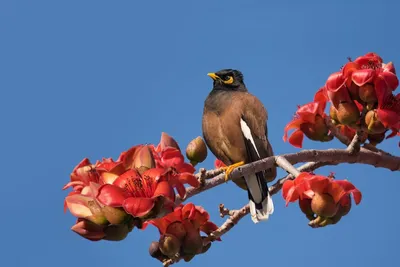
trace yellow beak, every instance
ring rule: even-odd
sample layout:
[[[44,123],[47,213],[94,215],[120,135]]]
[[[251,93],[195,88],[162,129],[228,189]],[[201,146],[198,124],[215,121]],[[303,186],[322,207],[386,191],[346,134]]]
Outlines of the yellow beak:
[[[220,77],[214,73],[208,73],[207,75],[213,79],[214,80],[220,79]]]

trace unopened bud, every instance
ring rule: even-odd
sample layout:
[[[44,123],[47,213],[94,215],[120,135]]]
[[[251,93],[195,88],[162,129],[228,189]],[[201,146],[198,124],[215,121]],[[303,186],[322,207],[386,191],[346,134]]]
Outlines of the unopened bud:
[[[149,146],[145,145],[137,152],[133,161],[133,167],[137,169],[140,174],[141,174],[147,170],[156,167],[155,161],[153,155],[153,154]]]
[[[322,194],[316,193],[313,198],[311,202],[311,208],[314,213],[320,216],[325,217],[331,217],[335,215],[338,209],[338,205],[335,202],[332,196],[328,194]]]
[[[358,108],[356,104],[353,102],[341,102],[343,103],[339,103],[337,111],[337,117],[340,123],[344,125],[354,125],[358,121],[360,117],[360,113]]]
[[[207,148],[205,143],[203,139],[199,136],[198,137],[192,140],[188,145],[186,149],[186,155],[187,157],[190,161],[193,166],[197,164],[198,163],[202,162],[206,159],[207,155]]]
[[[365,117],[365,122],[367,126],[368,130],[368,133],[375,134],[380,134],[385,132],[386,130],[385,126],[382,123],[378,118],[376,110],[371,110],[369,111],[368,111]]]
[[[106,236],[105,237],[104,239],[106,240],[113,241],[120,241],[126,238],[130,231],[129,230],[128,226],[124,224],[119,224],[121,225],[110,225],[106,227],[104,231]]]
[[[375,90],[375,88],[373,84],[372,84],[369,83],[364,85],[359,88],[359,95],[361,100],[368,104],[373,104],[377,102],[377,96]]]
[[[102,209],[102,211],[107,220],[112,224],[120,224],[127,220],[127,219],[129,216],[124,210],[123,208],[116,208],[109,206],[104,206]]]
[[[169,234],[165,234],[161,236],[159,242],[159,247],[162,253],[170,258],[174,258],[180,250],[181,244],[181,242],[173,235]]]

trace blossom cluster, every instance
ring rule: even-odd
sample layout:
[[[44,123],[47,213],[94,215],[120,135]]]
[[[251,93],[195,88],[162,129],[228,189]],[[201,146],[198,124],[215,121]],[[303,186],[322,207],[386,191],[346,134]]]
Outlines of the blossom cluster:
[[[175,205],[176,193],[183,199],[186,194],[185,183],[195,188],[201,185],[194,173],[195,169],[194,165],[205,160],[207,155],[204,151],[205,147],[201,138],[194,139],[189,145],[186,151],[187,156],[192,163],[186,162],[176,141],[166,133],[162,133],[159,145],[137,145],[121,153],[117,160],[105,158],[93,164],[88,158],[84,158],[73,170],[70,176],[70,180],[62,189],[72,188],[64,202],[64,211],[69,210],[77,219],[76,224],[71,229],[81,236],[92,241],[106,240],[115,241],[123,240],[135,227],[144,230],[148,224],[156,226],[160,231],[162,240],[167,236],[176,234],[167,229],[175,229],[179,222],[181,230],[176,239],[180,242],[179,249],[173,254],[183,251],[187,257],[202,253],[204,249],[199,230],[209,234],[213,230],[217,229],[216,225],[209,221],[210,217],[204,209],[191,203],[180,205]],[[159,245],[160,251],[159,260],[174,256],[166,249],[168,241],[163,241]],[[193,242],[197,241],[197,247],[193,249]]]
[[[375,146],[386,139],[400,134],[400,94],[392,93],[397,89],[399,82],[393,63],[384,63],[381,57],[375,53],[368,53],[353,60],[349,60],[339,71],[331,74],[328,78],[324,86],[317,91],[312,102],[298,107],[294,119],[285,126],[283,140],[301,149],[304,135],[311,140],[325,142],[333,139],[326,122],[327,115],[325,109],[328,102],[331,104],[329,110],[329,117],[342,134],[352,140],[357,130],[364,130],[364,136],[360,136],[363,142],[367,140]],[[295,130],[289,137],[287,131]],[[392,133],[387,134],[388,130]]]

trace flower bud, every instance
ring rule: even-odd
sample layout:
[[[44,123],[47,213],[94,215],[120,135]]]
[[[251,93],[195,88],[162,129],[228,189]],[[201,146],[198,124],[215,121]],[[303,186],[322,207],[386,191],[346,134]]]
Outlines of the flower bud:
[[[338,104],[337,115],[338,120],[341,124],[348,125],[354,125],[358,121],[360,117],[360,113],[357,106],[354,102],[343,102]]]
[[[161,151],[168,147],[172,147],[178,149],[180,152],[180,148],[177,142],[170,136],[167,133],[163,132],[162,133],[160,142],[158,146]]]
[[[309,216],[313,216],[314,214],[313,210],[311,208],[311,204],[312,200],[307,198],[302,198],[304,199],[299,199],[298,203],[301,210],[307,217]]]
[[[348,88],[351,98],[354,100],[360,101],[361,100],[359,94],[359,86],[357,86],[353,81],[350,86]]]
[[[210,242],[208,242],[207,245],[203,246],[203,247],[200,253],[202,254],[207,252],[211,246],[213,244]],[[203,241],[206,237],[204,236],[202,236]]]
[[[167,227],[166,232],[168,234],[174,235],[178,240],[182,241],[186,234],[186,231],[182,223],[183,222],[177,221],[172,223]]]
[[[163,255],[159,247],[159,242],[153,241],[150,245],[149,249],[149,253],[151,257],[155,258],[162,262],[168,258],[164,255]]]
[[[128,226],[124,224],[120,224],[118,225],[110,225],[106,227],[104,231],[106,236],[105,237],[104,239],[106,240],[113,241],[120,241],[126,238],[130,231],[129,230]]]
[[[191,260],[195,257],[195,254],[187,254],[183,255],[183,258],[185,262],[189,262]]]
[[[88,220],[84,219],[79,219],[77,223],[73,226],[72,226],[71,230],[85,238],[92,241],[97,241],[102,239],[106,236],[103,230],[104,226],[96,224]]]
[[[207,148],[205,143],[203,139],[199,136],[198,137],[192,140],[188,145],[186,149],[186,155],[187,157],[190,161],[193,166],[194,166],[198,163],[202,162],[206,159],[207,155]]]
[[[337,109],[332,105],[331,105],[329,110],[329,114],[332,120],[336,122],[336,123],[338,122],[337,113]]]
[[[373,104],[377,102],[377,97],[374,86],[373,84],[368,83],[359,87],[359,95],[361,100],[368,104]]]
[[[201,253],[203,246],[203,240],[201,236],[200,235],[199,231],[193,228],[194,229],[188,230],[187,228],[187,233],[184,239],[183,244],[183,252],[186,254],[197,254]]]
[[[333,139],[333,136],[328,135],[329,130],[326,124],[325,123],[325,119],[318,115],[315,118],[315,122],[313,123],[302,123],[300,126],[300,130],[311,140],[324,142],[329,141]]]
[[[368,134],[368,139],[371,145],[375,146],[380,143],[385,139],[385,132],[377,134]]]
[[[141,174],[149,169],[153,168],[157,167],[156,166],[152,151],[150,150],[149,146],[145,145],[137,152],[133,161],[133,167],[137,169],[140,174]]]
[[[129,216],[124,210],[123,208],[116,208],[109,206],[104,206],[102,209],[102,211],[107,220],[112,224],[120,224],[127,220]]]
[[[315,194],[311,202],[311,208],[314,213],[320,216],[325,217],[331,217],[335,215],[338,209],[338,205],[334,202],[334,200],[331,195],[327,194],[323,194],[315,193]]]
[[[348,214],[351,209],[351,201],[348,202],[349,204],[345,206],[339,205],[338,211],[337,212],[335,216],[339,216],[342,217]],[[348,195],[349,200],[350,199],[350,195]]]
[[[181,243],[174,235],[169,234],[165,234],[161,236],[159,242],[159,246],[160,250],[162,253],[170,258],[174,258],[179,252],[180,251]]]
[[[365,122],[367,126],[368,130],[368,133],[375,134],[377,134],[384,133],[386,130],[385,126],[379,121],[376,110],[372,110],[368,111],[365,117]]]

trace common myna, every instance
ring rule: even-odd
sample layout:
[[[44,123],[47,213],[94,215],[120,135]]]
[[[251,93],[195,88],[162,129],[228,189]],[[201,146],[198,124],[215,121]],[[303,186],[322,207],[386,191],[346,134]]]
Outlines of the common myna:
[[[225,179],[227,180],[233,169],[242,165],[273,155],[272,147],[268,141],[267,120],[268,115],[265,108],[258,98],[248,92],[243,80],[243,76],[240,71],[231,69],[224,69],[214,73],[207,73],[213,80],[213,88],[206,99],[205,102],[202,121],[203,136],[207,145],[213,154],[227,166],[225,169]],[[276,166],[266,170],[247,177],[232,180],[237,185],[248,192],[251,216],[254,223],[268,219],[269,215],[273,213],[274,207],[272,199],[268,190],[267,183],[275,179],[276,175]]]

